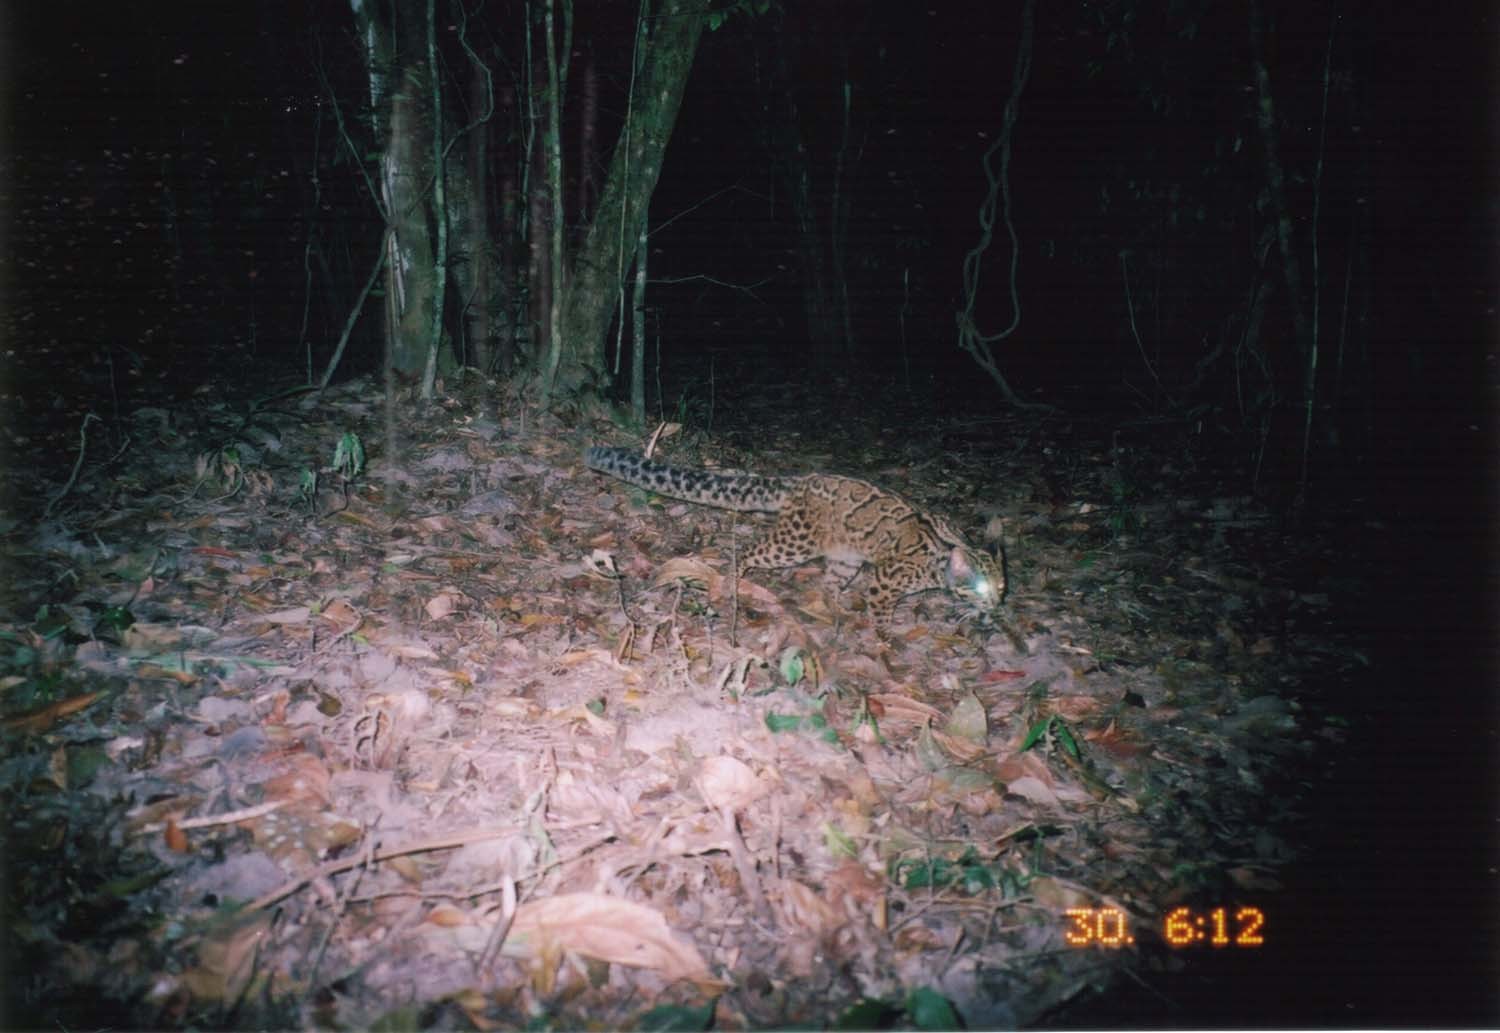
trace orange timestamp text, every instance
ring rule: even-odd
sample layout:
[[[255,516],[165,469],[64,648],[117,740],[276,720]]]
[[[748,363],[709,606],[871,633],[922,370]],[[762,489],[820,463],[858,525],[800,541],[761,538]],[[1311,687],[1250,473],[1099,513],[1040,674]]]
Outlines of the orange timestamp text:
[[[1178,907],[1167,914],[1162,923],[1161,934],[1166,943],[1174,947],[1210,946],[1221,948],[1259,948],[1265,944],[1266,915],[1261,908],[1252,906],[1197,909]],[[1116,948],[1132,946],[1135,942],[1129,916],[1119,908],[1104,907],[1100,908],[1069,908],[1065,913],[1068,924],[1062,936],[1069,946]]]

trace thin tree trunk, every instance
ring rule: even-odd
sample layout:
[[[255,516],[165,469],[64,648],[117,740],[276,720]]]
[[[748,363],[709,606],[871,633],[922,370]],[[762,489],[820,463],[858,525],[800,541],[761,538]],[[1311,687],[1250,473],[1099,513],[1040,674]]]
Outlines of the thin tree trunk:
[[[789,202],[796,227],[797,255],[802,273],[802,291],[810,354],[816,368],[827,369],[833,365],[838,323],[833,293],[829,285],[829,260],[813,197],[812,157],[802,131],[803,121],[788,60],[788,48],[795,45],[783,28],[774,46],[776,78],[786,109],[776,120],[772,138],[779,143],[778,165],[786,183]],[[837,209],[839,171],[835,170],[834,205]]]
[[[1268,69],[1264,59],[1264,38],[1263,13],[1260,0],[1250,0],[1251,37],[1255,83],[1257,91],[1257,123],[1262,145],[1262,155],[1268,189],[1277,223],[1278,243],[1282,260],[1282,272],[1299,352],[1305,359],[1312,347],[1312,331],[1304,308],[1301,274],[1293,223],[1285,196],[1284,173],[1280,158],[1273,98]]]
[[[468,143],[468,230],[464,244],[468,256],[471,283],[465,311],[467,333],[472,349],[472,363],[479,370],[489,373],[494,360],[495,319],[491,251],[489,240],[489,193],[488,142],[490,126],[487,121],[472,129]],[[480,110],[491,103],[487,78],[475,72],[470,80],[470,102],[472,110]]]
[[[441,98],[441,88],[436,49],[435,0],[427,0],[426,16],[427,36],[428,81],[430,90],[431,140],[433,151],[433,197],[432,210],[437,227],[436,251],[434,255],[431,324],[425,366],[421,386],[421,398],[431,401],[434,391],[438,355],[441,345],[447,276],[448,226],[444,169],[445,155]]]
[[[644,224],[639,232],[635,264],[636,270],[632,310],[633,346],[631,368],[630,390],[632,415],[638,426],[644,427],[646,418],[645,406],[644,359],[646,336],[646,312],[645,303],[647,279],[648,247],[648,236]]]
[[[548,123],[547,146],[548,188],[551,202],[550,265],[551,299],[548,307],[547,358],[543,374],[539,402],[544,409],[550,405],[563,352],[560,305],[562,296],[564,227],[562,188],[561,123],[561,97],[563,86],[558,62],[554,12],[555,0],[547,0],[544,18],[548,74]]]
[[[705,6],[696,0],[668,0],[657,14],[636,90],[632,116],[615,148],[597,209],[573,263],[562,313],[562,332],[566,353],[559,386],[571,389],[590,379],[603,383],[607,378],[605,355],[606,335],[632,252],[643,228],[705,20]]]

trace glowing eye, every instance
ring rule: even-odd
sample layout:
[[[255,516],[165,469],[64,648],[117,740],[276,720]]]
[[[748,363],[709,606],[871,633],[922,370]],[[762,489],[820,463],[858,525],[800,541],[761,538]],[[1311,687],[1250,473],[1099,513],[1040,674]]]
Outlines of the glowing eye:
[[[973,585],[974,591],[980,595],[989,596],[992,592],[992,588],[987,579],[981,577],[976,579]]]

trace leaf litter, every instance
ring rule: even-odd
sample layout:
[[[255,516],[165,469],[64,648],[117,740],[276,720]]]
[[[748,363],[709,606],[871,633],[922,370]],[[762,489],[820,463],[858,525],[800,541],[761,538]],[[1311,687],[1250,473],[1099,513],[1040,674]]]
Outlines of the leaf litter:
[[[1179,964],[1152,934],[1170,903],[1272,892],[1294,853],[1298,776],[1338,730],[1308,717],[1290,691],[1314,664],[1358,665],[1353,651],[1307,630],[1329,601],[1253,560],[1277,532],[1248,498],[1195,498],[1157,448],[1093,452],[1076,428],[1011,429],[1027,452],[943,447],[942,427],[878,447],[856,426],[799,454],[767,447],[764,418],[696,448],[765,472],[835,469],[890,484],[968,526],[1002,527],[1012,584],[1007,634],[974,635],[933,595],[904,608],[888,641],[814,567],[734,577],[733,561],[759,526],[751,518],[652,499],[585,471],[581,447],[617,435],[602,421],[487,416],[481,396],[436,408],[396,464],[373,448],[362,475],[307,492],[307,472],[351,439],[380,442],[378,393],[364,381],[255,412],[256,436],[234,412],[203,400],[137,414],[150,435],[108,471],[87,472],[41,521],[23,498],[6,517],[0,779],[6,802],[7,915],[20,974],[7,987],[9,1015],[21,1021],[148,1026],[442,1026],[621,1025],[692,1015],[726,1029],[955,1014],[972,1027],[1030,1024],[1122,973]],[[1069,946],[1070,908],[1130,923],[1137,943]],[[37,476],[21,496],[56,500],[62,477]],[[1162,500],[1121,508],[1121,476],[1140,481],[1127,497]],[[1038,457],[1075,455],[1061,474]]]

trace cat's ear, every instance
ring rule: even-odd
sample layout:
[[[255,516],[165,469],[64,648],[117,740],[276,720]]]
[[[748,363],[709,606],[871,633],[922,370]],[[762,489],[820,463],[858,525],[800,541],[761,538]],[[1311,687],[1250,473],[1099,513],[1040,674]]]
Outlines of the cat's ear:
[[[949,582],[956,583],[967,582],[975,576],[975,571],[966,550],[960,547],[954,547],[950,552],[948,567]]]

